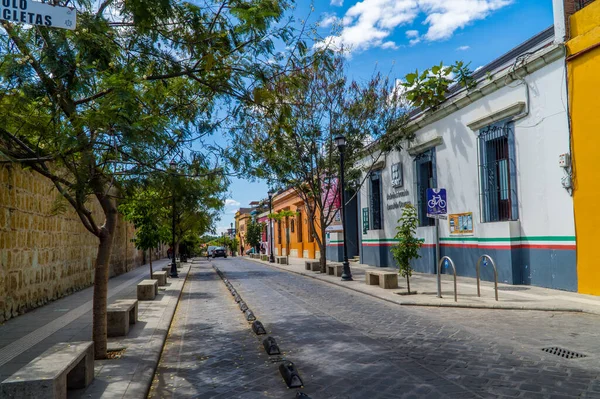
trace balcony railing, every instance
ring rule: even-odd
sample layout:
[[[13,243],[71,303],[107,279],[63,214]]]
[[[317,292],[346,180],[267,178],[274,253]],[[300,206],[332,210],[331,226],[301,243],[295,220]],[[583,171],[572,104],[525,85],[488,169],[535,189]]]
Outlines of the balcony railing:
[[[577,10],[579,10],[595,1],[596,0],[577,0],[576,2],[576,6]]]

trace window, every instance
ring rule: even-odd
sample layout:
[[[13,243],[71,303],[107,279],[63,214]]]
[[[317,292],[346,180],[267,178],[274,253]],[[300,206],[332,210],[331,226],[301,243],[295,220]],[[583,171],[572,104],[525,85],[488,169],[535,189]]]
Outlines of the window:
[[[419,226],[431,226],[435,225],[435,220],[427,217],[427,188],[437,188],[436,155],[435,147],[428,150],[416,156],[414,162],[415,174],[415,191],[417,195],[417,207],[419,222]]]
[[[312,243],[313,241],[314,243],[314,228],[313,224],[314,220],[314,218],[313,216],[313,220],[308,220],[308,242]]]
[[[280,219],[277,223],[278,235],[278,243],[281,244],[282,242],[282,230],[281,225],[282,223]]]
[[[294,233],[295,231],[295,221],[293,218],[291,221],[291,233]]]
[[[371,172],[369,180],[369,192],[371,215],[371,230],[377,230],[382,229],[382,193],[381,170]]]
[[[399,162],[392,165],[391,173],[392,175],[392,186],[395,187],[403,187],[403,171],[402,164],[403,163]]]
[[[298,212],[297,218],[298,232],[297,240],[300,244],[303,240],[303,233],[302,216],[301,212]]]
[[[511,123],[497,123],[480,130],[478,138],[479,156],[481,218],[482,222],[490,222],[518,220],[518,213],[516,183],[516,171],[513,128]]]

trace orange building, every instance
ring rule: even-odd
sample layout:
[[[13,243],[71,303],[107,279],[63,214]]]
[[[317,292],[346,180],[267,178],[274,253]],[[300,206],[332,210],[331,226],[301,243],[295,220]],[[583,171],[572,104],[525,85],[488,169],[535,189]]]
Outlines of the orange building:
[[[237,249],[239,257],[245,255],[245,251],[251,247],[246,241],[247,227],[250,222],[251,218],[251,212],[255,209],[251,208],[240,208],[235,215],[235,222],[236,236],[238,240],[238,247]]]
[[[283,192],[277,193],[272,200],[272,209],[273,213],[277,213],[281,211],[291,211],[296,213],[296,215],[273,221],[274,249],[274,254],[282,256],[288,255],[292,257],[311,259],[318,259],[320,255],[319,247],[313,235],[312,226],[309,222],[305,206],[301,198],[295,193],[292,188]]]

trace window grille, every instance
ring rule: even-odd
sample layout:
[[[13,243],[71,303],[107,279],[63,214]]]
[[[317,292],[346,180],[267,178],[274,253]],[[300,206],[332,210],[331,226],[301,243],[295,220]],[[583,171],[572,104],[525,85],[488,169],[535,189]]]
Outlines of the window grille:
[[[300,244],[303,240],[303,232],[302,215],[300,211],[297,216],[298,235],[298,241]]]
[[[576,9],[579,10],[590,4],[596,0],[577,0],[576,3]]]
[[[377,170],[370,173],[369,195],[370,199],[371,219],[371,230],[378,230],[382,229],[382,192],[381,171]]]
[[[516,183],[516,169],[514,149],[514,136],[512,127],[508,122],[495,125],[491,125],[481,130],[478,137],[479,147],[480,193],[480,200],[482,211],[482,222],[491,222],[517,220],[518,214]]]
[[[417,197],[417,207],[419,222],[419,226],[431,226],[435,225],[435,220],[427,217],[427,188],[437,188],[436,154],[435,148],[432,148],[422,153],[417,155],[414,160],[414,179],[415,190]]]

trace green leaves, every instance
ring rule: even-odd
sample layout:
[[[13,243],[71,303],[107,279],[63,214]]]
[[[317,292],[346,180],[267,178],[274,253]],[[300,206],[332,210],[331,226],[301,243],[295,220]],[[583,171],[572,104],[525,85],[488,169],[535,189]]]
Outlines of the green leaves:
[[[421,258],[419,251],[423,244],[422,240],[416,237],[416,232],[418,221],[416,208],[411,204],[407,204],[403,209],[402,217],[398,220],[397,233],[395,237],[399,243],[391,248],[392,254],[398,265],[400,274],[404,277],[410,277],[412,274],[412,268],[410,264],[411,260]]]
[[[469,68],[469,64],[465,65],[462,61],[458,61],[450,66],[445,66],[441,63],[423,71],[420,75],[418,70],[405,76],[405,81],[401,84],[407,89],[405,95],[412,105],[423,110],[431,109],[434,110],[442,103],[446,100],[446,96],[449,88],[455,82],[468,89],[474,88],[477,84],[472,76],[472,72]]]

